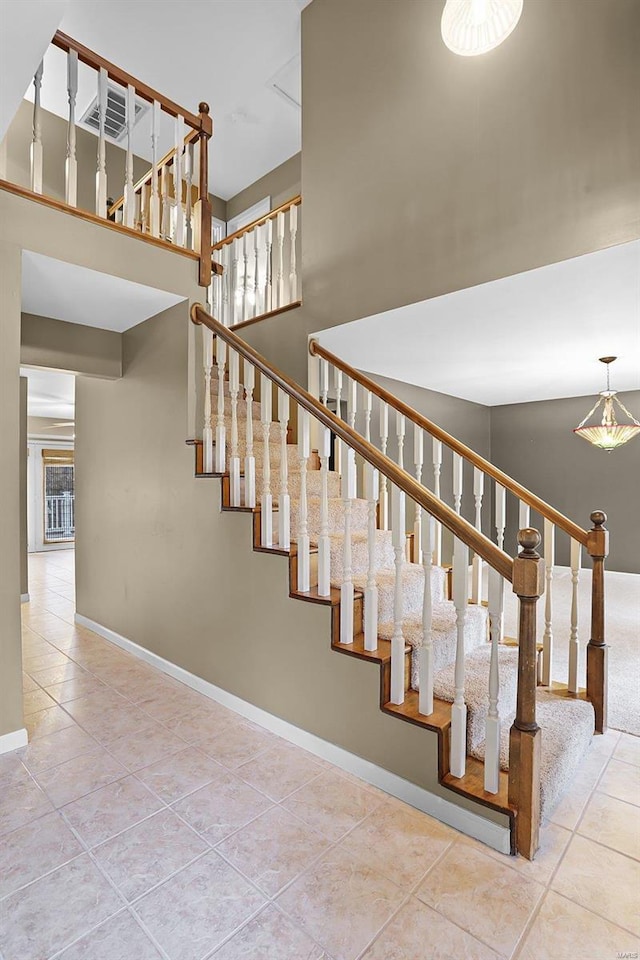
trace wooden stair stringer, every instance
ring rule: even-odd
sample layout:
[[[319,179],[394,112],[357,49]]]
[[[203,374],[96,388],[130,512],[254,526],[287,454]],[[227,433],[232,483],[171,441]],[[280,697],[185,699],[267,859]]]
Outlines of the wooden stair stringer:
[[[380,668],[379,707],[382,712],[436,733],[438,738],[438,782],[443,788],[509,817],[511,852],[515,854],[515,820],[518,812],[508,803],[508,773],[500,770],[498,794],[491,794],[484,790],[484,762],[467,754],[465,775],[461,778],[452,777],[449,766],[451,703],[434,698],[434,713],[426,717],[418,712],[418,693],[410,688],[411,646],[405,644],[405,701],[401,704],[390,703],[391,641],[380,639],[374,651],[365,651],[363,630],[364,598],[362,591],[356,589],[354,599],[354,642],[348,645],[340,642],[340,590],[332,586],[329,597],[320,597],[315,586],[305,593],[297,590],[297,545],[293,541],[289,551],[274,547],[261,546],[261,507],[231,507],[230,502],[230,483],[228,474],[195,474],[199,478],[219,478],[221,482],[221,511],[226,512],[252,513],[251,546],[254,551],[289,558],[289,597],[298,601],[314,603],[331,607],[331,649],[338,653],[377,664]],[[201,441],[186,441],[195,446],[196,466],[198,465],[198,448],[202,449]],[[317,547],[312,545],[310,551],[312,556],[317,554]]]

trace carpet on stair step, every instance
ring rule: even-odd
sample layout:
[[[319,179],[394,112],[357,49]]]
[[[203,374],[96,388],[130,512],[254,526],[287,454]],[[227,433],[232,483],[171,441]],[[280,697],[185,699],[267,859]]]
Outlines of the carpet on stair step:
[[[403,610],[403,620],[421,619],[422,615],[424,592],[424,566],[407,562],[403,565],[402,576]],[[378,595],[378,623],[386,623],[394,620],[395,570],[379,570],[376,576]],[[444,587],[446,572],[442,567],[432,567],[432,599],[435,604],[444,599]],[[361,574],[353,578],[358,589],[365,589],[367,577]]]
[[[342,533],[344,529],[344,504],[341,498],[329,498],[329,534]],[[320,506],[321,502],[319,497],[308,497],[308,534],[313,542],[317,542],[320,532]],[[352,531],[367,530],[368,504],[366,500],[357,499],[352,501],[351,514]],[[293,539],[297,539],[298,531],[299,503],[297,498],[291,498],[291,535]]]

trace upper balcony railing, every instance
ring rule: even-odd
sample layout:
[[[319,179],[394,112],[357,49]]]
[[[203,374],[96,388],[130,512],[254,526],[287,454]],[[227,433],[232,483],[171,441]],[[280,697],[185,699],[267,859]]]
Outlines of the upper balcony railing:
[[[301,301],[301,285],[298,266],[300,261],[299,251],[301,196],[297,196],[213,245],[213,255],[221,267],[221,271],[213,276],[210,302],[212,315],[227,327],[238,327],[300,305]]]
[[[212,134],[212,124],[207,103],[200,103],[198,113],[192,113],[58,30],[52,40],[52,46],[66,53],[66,98],[68,103],[64,202],[46,195],[43,173],[47,144],[43,143],[43,122],[41,99],[44,69],[44,59],[33,79],[33,130],[30,148],[30,191],[4,180],[2,187],[24,195],[39,195],[44,202],[88,219],[102,221],[118,229],[141,236],[153,243],[165,245],[200,262],[199,283],[207,287],[211,280],[211,206],[208,189],[208,142]],[[95,106],[85,122],[97,132],[95,175],[95,203],[91,211],[78,208],[79,175],[87,176],[78,166],[76,106],[79,88],[79,64],[87,65],[94,74]],[[120,200],[110,202],[107,163],[107,144],[118,137],[125,139],[124,190]],[[150,158],[150,169],[142,179],[134,183],[134,127],[139,114],[150,104],[149,141],[141,146],[141,132],[136,133],[136,153]],[[158,155],[161,136],[166,142],[167,116],[173,125],[173,147],[163,156]]]

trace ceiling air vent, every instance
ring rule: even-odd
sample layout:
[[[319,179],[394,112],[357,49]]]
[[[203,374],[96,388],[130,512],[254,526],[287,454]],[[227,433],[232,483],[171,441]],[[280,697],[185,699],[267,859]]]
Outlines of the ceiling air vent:
[[[123,138],[126,132],[126,101],[124,92],[108,85],[107,90],[107,103],[105,119],[105,136],[117,142]],[[81,124],[94,131],[99,132],[99,116],[97,95],[85,112],[80,121]],[[148,105],[144,102],[135,99],[135,110],[134,125],[146,110]]]

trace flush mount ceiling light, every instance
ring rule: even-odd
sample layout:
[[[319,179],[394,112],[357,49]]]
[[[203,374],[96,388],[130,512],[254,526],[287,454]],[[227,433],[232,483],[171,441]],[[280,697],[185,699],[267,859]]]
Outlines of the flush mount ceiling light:
[[[505,40],[515,28],[520,18],[523,7],[523,0],[447,0],[441,19],[441,32],[444,43],[453,52],[462,56],[476,56],[492,50]]]
[[[609,452],[623,445],[640,433],[640,422],[636,420],[617,397],[617,392],[610,389],[610,364],[618,358],[611,356],[598,359],[607,366],[607,383],[606,390],[602,391],[597,402],[587,415],[573,432],[582,437],[594,445]],[[632,423],[618,423],[615,416],[614,402],[615,402]],[[586,425],[601,404],[603,407],[601,424],[591,425]]]

